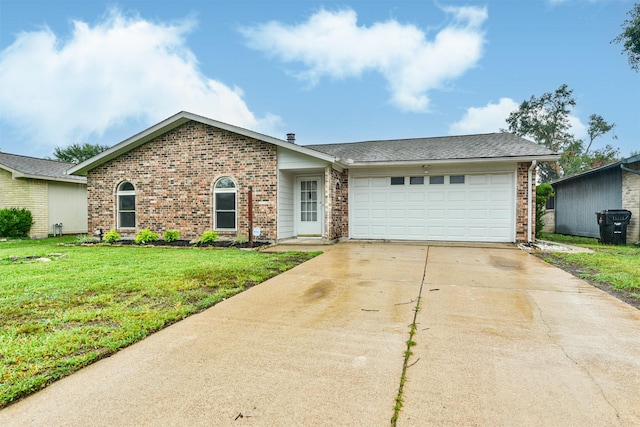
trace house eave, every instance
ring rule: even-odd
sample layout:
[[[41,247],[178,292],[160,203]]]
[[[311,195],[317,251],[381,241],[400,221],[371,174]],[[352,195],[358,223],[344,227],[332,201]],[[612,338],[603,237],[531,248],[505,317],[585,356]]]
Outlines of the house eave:
[[[61,177],[55,177],[43,175],[23,173],[23,172],[13,169],[3,165],[0,165],[0,169],[6,170],[11,173],[13,179],[32,179],[48,181],[57,182],[77,183],[82,184],[86,184],[86,180],[82,179],[79,177],[71,177],[67,178]]]
[[[560,155],[530,156],[498,157],[480,158],[442,159],[431,159],[404,161],[383,161],[361,162],[350,162],[349,159],[339,159],[340,163],[346,168],[359,168],[382,167],[393,167],[427,165],[448,165],[457,164],[480,163],[507,163],[530,162],[534,160],[539,161],[559,161]]]
[[[294,151],[333,163],[337,160],[334,157],[279,139],[243,128],[218,121],[191,113],[183,111],[123,141],[99,154],[69,169],[66,173],[76,175],[86,175],[91,170],[119,156],[152,140],[157,137],[178,127],[190,121],[194,121],[214,127],[232,132]]]

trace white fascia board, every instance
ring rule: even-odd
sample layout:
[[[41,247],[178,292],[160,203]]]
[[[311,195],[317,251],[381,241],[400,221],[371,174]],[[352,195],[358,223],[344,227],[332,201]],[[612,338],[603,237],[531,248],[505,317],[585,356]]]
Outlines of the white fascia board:
[[[382,167],[428,165],[436,165],[440,164],[445,165],[450,164],[473,163],[478,163],[519,162],[529,162],[534,160],[541,161],[556,161],[560,159],[561,155],[547,155],[543,156],[532,156],[510,157],[481,158],[459,159],[427,160],[404,161],[382,162],[349,162],[341,159],[340,163],[346,168],[371,167]]]

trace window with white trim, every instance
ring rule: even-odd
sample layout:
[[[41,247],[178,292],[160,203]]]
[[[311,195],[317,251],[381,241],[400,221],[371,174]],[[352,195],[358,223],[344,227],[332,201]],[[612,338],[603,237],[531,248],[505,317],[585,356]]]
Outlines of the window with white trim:
[[[236,230],[237,226],[237,186],[233,179],[226,177],[222,177],[215,182],[214,189],[214,228],[221,231],[230,230]]]
[[[136,225],[136,200],[135,189],[132,183],[125,181],[118,186],[117,194],[118,212],[118,229],[135,229]]]

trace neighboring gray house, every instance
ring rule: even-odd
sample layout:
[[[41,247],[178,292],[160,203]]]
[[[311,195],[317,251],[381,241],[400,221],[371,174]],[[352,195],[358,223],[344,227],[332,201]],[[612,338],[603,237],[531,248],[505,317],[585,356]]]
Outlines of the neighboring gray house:
[[[555,233],[589,237],[599,238],[599,228],[597,221],[596,212],[607,209],[625,209],[632,212],[631,220],[627,230],[627,242],[635,242],[640,240],[640,154],[632,157],[569,177],[552,182],[555,192]]]
[[[42,238],[54,233],[54,224],[63,224],[56,228],[55,233],[74,234],[83,234],[87,232],[87,194],[86,177],[67,175],[66,172],[73,164],[0,152],[0,208],[25,208],[31,211],[34,221],[29,236],[33,238]]]

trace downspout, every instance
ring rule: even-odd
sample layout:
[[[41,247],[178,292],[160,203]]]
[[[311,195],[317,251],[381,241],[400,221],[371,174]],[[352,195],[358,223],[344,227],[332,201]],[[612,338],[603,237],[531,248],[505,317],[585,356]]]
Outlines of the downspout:
[[[528,222],[527,239],[528,243],[532,243],[532,220],[533,214],[532,210],[533,206],[532,201],[532,180],[533,170],[537,165],[537,160],[533,160],[528,170]]]

